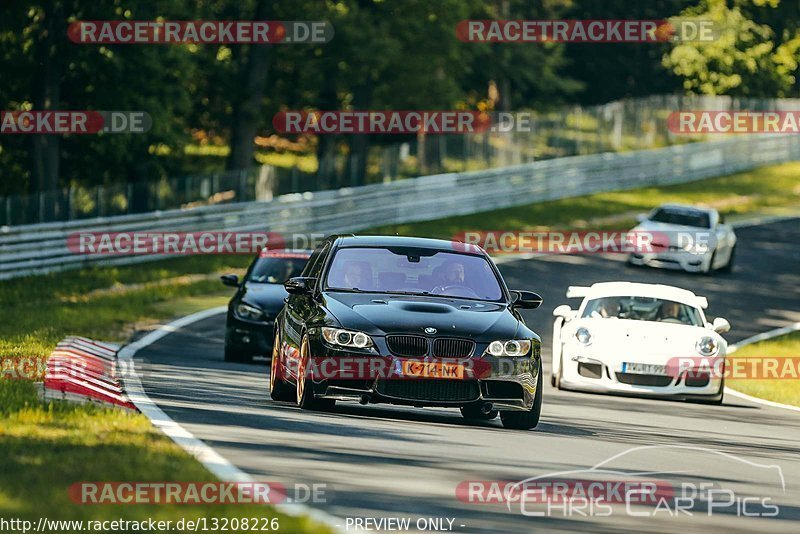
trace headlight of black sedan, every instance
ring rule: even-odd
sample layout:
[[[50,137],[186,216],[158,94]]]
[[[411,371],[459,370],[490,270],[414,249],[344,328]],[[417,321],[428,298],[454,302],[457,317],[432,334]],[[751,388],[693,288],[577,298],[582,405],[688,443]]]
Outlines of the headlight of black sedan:
[[[339,328],[324,327],[321,329],[323,340],[334,347],[343,348],[369,349],[374,348],[374,343],[370,336],[362,332],[343,329]]]
[[[235,314],[238,318],[250,321],[265,321],[267,317],[265,313],[260,309],[254,306],[244,303],[239,303],[235,308]]]
[[[497,357],[516,357],[525,356],[529,354],[531,347],[531,340],[525,339],[517,339],[513,340],[502,340],[492,341],[487,348],[485,354]]]

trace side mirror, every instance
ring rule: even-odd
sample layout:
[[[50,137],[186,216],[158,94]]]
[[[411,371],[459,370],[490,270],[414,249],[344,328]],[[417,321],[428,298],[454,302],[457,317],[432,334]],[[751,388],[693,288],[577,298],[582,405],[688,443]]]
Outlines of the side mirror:
[[[718,317],[713,320],[712,327],[714,331],[721,334],[730,331],[731,327],[730,323],[726,318]]]
[[[636,216],[636,220],[640,223],[642,223],[648,220],[647,214],[641,214],[641,213]]]
[[[567,320],[571,318],[573,314],[573,310],[571,309],[569,305],[563,304],[555,308],[553,312],[553,316],[557,317],[561,317]]]
[[[539,294],[529,291],[516,290],[512,291],[511,290],[512,298],[511,306],[524,309],[536,309],[543,303],[543,299]]]
[[[295,277],[289,279],[284,283],[284,287],[289,294],[311,294],[315,286],[316,278],[312,277]]]
[[[240,286],[238,276],[234,274],[225,274],[220,277],[220,279],[224,285],[234,287]]]

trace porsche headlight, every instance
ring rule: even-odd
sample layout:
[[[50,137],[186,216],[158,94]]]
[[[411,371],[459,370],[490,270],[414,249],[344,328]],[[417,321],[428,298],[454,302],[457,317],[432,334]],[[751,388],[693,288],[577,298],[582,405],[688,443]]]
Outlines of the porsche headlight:
[[[486,350],[487,354],[498,357],[502,356],[513,357],[526,356],[530,351],[531,345],[531,341],[522,339],[523,340],[510,340],[504,341],[498,340],[491,342]]]
[[[712,356],[716,354],[719,350],[719,345],[716,340],[712,337],[708,336],[702,336],[696,344],[696,349],[698,353],[704,356]]]
[[[266,319],[266,316],[262,310],[254,306],[243,303],[239,303],[235,309],[235,314],[239,317],[246,320],[255,321],[262,321]]]
[[[370,336],[362,332],[348,330],[336,328],[322,327],[322,334],[325,341],[331,345],[341,347],[363,349],[373,348],[374,344]]]
[[[583,327],[579,327],[575,332],[575,336],[579,343],[586,346],[590,345],[592,341],[592,336],[590,332],[587,328]]]

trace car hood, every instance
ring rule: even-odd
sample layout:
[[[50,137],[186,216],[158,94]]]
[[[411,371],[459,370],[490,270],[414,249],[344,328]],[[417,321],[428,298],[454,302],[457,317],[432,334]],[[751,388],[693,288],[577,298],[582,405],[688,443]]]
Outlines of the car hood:
[[[282,284],[257,283],[247,282],[244,286],[241,298],[242,301],[258,307],[271,316],[275,316],[281,309],[284,305],[284,300],[288,294]]]
[[[424,333],[424,329],[431,327],[437,330],[437,334],[473,338],[511,339],[520,336],[527,337],[531,334],[509,310],[506,304],[435,297],[345,293],[325,293],[324,298],[326,307],[343,327],[363,331],[372,335],[384,335],[388,333]]]
[[[584,318],[570,322],[563,332],[563,340],[568,340],[584,354],[603,355],[603,361],[622,361],[659,362],[665,358],[699,357],[695,346],[700,337],[709,336],[715,338],[723,350],[726,345],[724,339],[711,329],[696,326],[646,321],[598,318]],[[581,326],[588,328],[592,336],[592,343],[587,347],[580,346],[574,337],[574,332]]]

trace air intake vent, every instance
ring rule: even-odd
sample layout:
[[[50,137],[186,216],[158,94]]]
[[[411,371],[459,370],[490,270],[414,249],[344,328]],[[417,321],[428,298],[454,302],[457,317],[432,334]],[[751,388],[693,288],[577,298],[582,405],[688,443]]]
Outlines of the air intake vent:
[[[410,335],[391,335],[387,337],[387,344],[391,353],[397,356],[406,357],[419,357],[427,355],[428,351],[428,341],[425,337]]]
[[[625,384],[634,385],[646,386],[665,387],[669,385],[673,382],[674,378],[670,376],[639,374],[625,373],[616,373],[616,377],[618,381]]]
[[[476,400],[479,396],[478,381],[416,379],[410,380],[379,380],[377,389],[379,393],[394,398],[416,401],[445,402],[462,402]]]
[[[454,338],[439,338],[434,341],[433,355],[437,357],[446,358],[462,358],[469,357],[473,354],[475,347],[475,342],[471,340]]]

